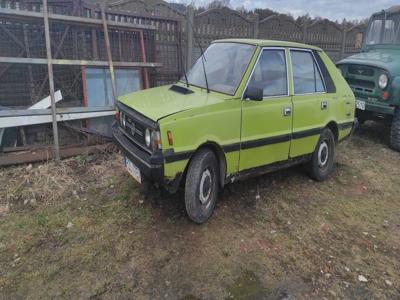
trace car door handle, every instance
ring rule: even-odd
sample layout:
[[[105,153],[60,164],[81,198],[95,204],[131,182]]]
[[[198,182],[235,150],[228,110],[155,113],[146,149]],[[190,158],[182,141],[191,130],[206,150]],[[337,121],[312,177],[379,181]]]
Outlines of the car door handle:
[[[284,107],[283,111],[283,115],[286,116],[291,116],[292,109],[289,107]]]
[[[328,107],[328,102],[326,101],[322,101],[321,104],[321,110],[326,110]]]

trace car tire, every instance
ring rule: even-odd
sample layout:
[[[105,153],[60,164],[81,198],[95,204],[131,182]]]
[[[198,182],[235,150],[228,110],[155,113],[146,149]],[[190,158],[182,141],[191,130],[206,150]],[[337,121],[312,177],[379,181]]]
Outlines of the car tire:
[[[359,124],[362,125],[369,119],[371,118],[369,116],[366,112],[357,110],[356,113],[356,117],[358,121]]]
[[[326,180],[333,169],[335,153],[335,140],[334,136],[332,132],[329,128],[325,128],[322,132],[316,148],[313,154],[311,159],[308,163],[307,167],[309,174],[311,178],[317,181],[322,181]]]
[[[185,187],[185,204],[187,213],[190,219],[196,223],[201,224],[206,222],[212,215],[214,211],[217,199],[219,186],[218,181],[219,176],[217,159],[213,152],[207,149],[201,149],[194,157],[191,161],[187,173]]]
[[[397,151],[400,151],[400,109],[398,106],[395,110],[392,121],[391,127],[390,142],[391,148]]]

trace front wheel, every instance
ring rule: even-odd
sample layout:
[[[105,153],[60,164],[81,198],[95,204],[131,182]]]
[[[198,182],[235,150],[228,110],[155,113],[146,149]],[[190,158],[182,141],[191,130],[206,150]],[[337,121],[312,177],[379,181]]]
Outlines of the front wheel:
[[[400,151],[400,109],[398,106],[395,110],[394,115],[392,121],[390,139],[390,144],[393,149],[397,151]]]
[[[333,169],[335,152],[335,140],[334,136],[332,132],[329,128],[325,128],[322,132],[316,148],[307,166],[308,171],[311,178],[318,181],[322,181],[326,180]]]
[[[213,214],[217,199],[218,193],[218,173],[218,162],[213,152],[207,149],[201,149],[192,160],[189,166],[186,178],[185,191],[185,204],[187,213],[190,219],[196,223],[201,224],[206,222],[211,216]]]

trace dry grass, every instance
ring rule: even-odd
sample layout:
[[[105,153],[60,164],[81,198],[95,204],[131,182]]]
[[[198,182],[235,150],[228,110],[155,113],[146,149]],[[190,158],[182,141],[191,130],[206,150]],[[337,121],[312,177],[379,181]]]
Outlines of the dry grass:
[[[64,161],[60,164],[51,163],[0,170],[0,298],[51,298],[222,299],[337,299],[397,299],[400,291],[400,154],[387,148],[387,128],[378,124],[370,123],[360,129],[352,141],[339,147],[335,172],[326,183],[317,183],[308,179],[301,167],[274,173],[229,186],[222,192],[213,218],[206,225],[198,226],[189,222],[185,215],[182,194],[167,196],[156,191],[147,192],[137,185],[123,169],[120,155],[76,158]],[[369,281],[364,283],[358,280],[360,274]]]

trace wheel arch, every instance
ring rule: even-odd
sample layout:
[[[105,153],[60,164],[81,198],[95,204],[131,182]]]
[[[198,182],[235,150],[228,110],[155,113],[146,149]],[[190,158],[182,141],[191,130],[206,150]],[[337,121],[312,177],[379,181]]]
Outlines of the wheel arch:
[[[326,126],[325,128],[329,128],[332,132],[334,136],[335,140],[335,143],[338,143],[339,139],[339,128],[336,122],[334,121],[330,121]]]
[[[213,152],[216,157],[218,162],[219,176],[219,183],[221,188],[225,185],[225,181],[227,168],[227,164],[226,160],[225,153],[222,148],[218,143],[211,141],[207,141],[199,146],[194,152],[191,156],[186,166],[184,173],[184,177],[186,177],[188,168],[189,168],[191,162],[195,156],[199,151],[203,149],[207,149]]]

